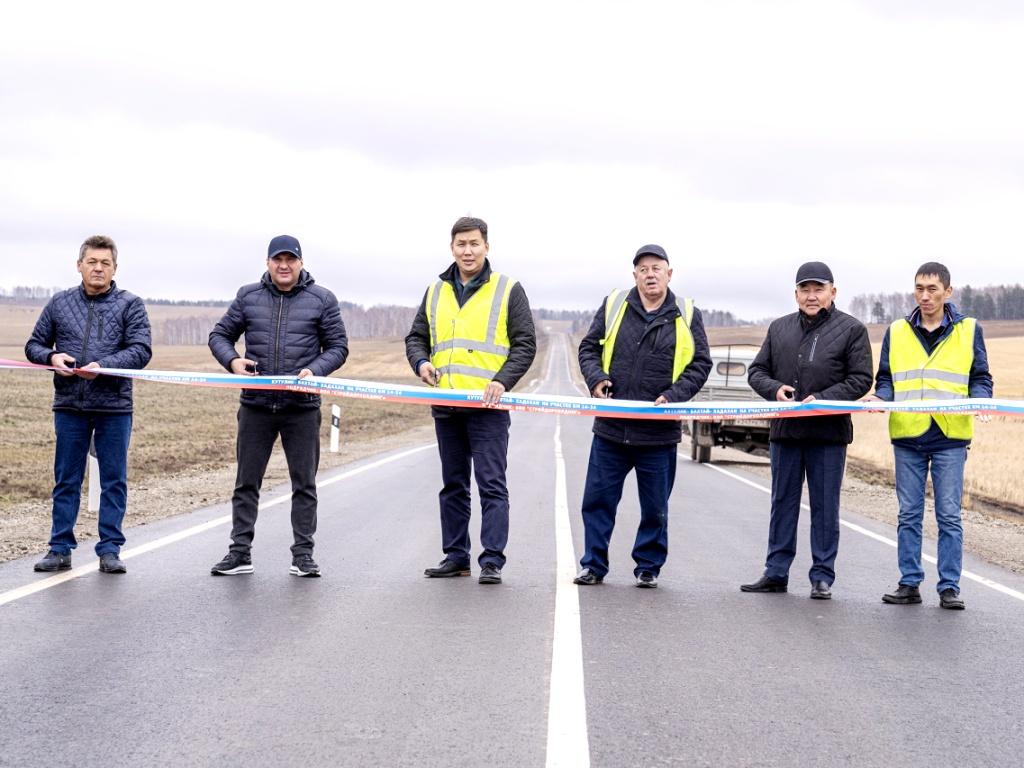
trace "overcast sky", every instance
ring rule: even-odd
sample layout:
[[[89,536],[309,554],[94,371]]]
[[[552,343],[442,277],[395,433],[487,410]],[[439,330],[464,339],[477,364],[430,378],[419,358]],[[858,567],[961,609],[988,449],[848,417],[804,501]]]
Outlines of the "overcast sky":
[[[702,305],[755,319],[791,311],[793,275],[801,261],[824,259],[835,273],[840,306],[859,292],[909,290],[916,266],[933,258],[949,265],[956,285],[1024,282],[1024,2],[972,0],[618,2],[212,3],[19,3],[5,6],[0,38],[0,285],[73,285],[78,244],[91,233],[110,234],[120,245],[119,285],[148,298],[231,298],[238,286],[260,278],[270,237],[287,232],[301,239],[308,271],[345,301],[417,304],[425,287],[450,262],[449,227],[462,214],[478,215],[489,222],[492,266],[521,280],[534,306],[593,309],[609,289],[629,283],[632,253],[646,241],[662,244],[673,259],[673,289]]]

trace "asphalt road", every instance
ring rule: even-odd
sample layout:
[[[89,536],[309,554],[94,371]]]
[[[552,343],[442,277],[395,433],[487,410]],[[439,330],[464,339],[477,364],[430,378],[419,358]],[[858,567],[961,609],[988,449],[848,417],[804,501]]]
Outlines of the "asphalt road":
[[[577,557],[582,543],[579,508],[590,438],[590,419],[518,413],[513,418],[510,458],[512,530],[502,586],[481,586],[473,579],[427,580],[420,573],[441,558],[436,496],[440,477],[436,448],[394,452],[323,475],[316,556],[325,577],[302,580],[288,575],[291,536],[286,502],[268,505],[257,526],[253,576],[213,578],[208,571],[228,546],[227,504],[128,531],[127,576],[99,575],[89,545],[75,552],[76,569],[61,584],[30,571],[34,557],[0,565],[0,765],[477,766],[843,765],[870,766],[1020,766],[1024,752],[1024,598],[965,580],[966,612],[939,610],[930,565],[923,606],[884,606],[879,596],[897,580],[894,548],[860,531],[844,527],[832,602],[806,598],[807,534],[804,529],[788,595],[743,595],[737,584],[758,577],[764,556],[769,498],[739,463],[701,466],[681,455],[671,514],[670,557],[657,590],[635,589],[629,553],[638,516],[634,484],[628,483],[612,548],[612,572],[601,587],[573,588],[556,556],[556,522],[567,507]],[[565,344],[553,344],[551,365],[539,391],[571,393]],[[965,568],[1023,594],[1024,578],[967,557]],[[891,540],[892,528],[845,514],[849,523]],[[564,460],[566,498],[559,499],[556,429]],[[283,497],[279,487],[265,494],[265,502]]]

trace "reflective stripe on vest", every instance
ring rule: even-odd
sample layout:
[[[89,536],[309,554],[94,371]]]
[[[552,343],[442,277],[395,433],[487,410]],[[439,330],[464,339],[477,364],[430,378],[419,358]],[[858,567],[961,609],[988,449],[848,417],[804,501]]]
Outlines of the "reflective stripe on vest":
[[[605,337],[599,342],[602,346],[602,369],[606,374],[610,373],[611,365],[615,342],[623,318],[627,309],[626,301],[629,290],[615,290],[607,297],[605,303]],[[673,364],[672,383],[676,381],[694,357],[695,347],[690,327],[694,308],[693,300],[687,297],[680,308],[681,314],[675,319],[676,341]]]
[[[971,317],[955,323],[950,332],[929,355],[910,324],[904,318],[890,325],[889,363],[892,374],[895,401],[902,402],[929,399],[950,400],[967,398],[969,394],[969,373],[973,362],[976,321]],[[891,439],[910,438],[924,435],[933,418],[947,438],[968,440],[973,437],[973,415],[962,415],[895,413],[889,415],[889,431]]]
[[[506,275],[492,272],[489,279],[460,308],[453,286],[447,281],[438,281],[428,289],[427,304],[431,346],[431,363],[440,375],[438,386],[450,388],[484,390],[508,358],[510,347],[507,326],[508,304],[511,291],[516,282]]]

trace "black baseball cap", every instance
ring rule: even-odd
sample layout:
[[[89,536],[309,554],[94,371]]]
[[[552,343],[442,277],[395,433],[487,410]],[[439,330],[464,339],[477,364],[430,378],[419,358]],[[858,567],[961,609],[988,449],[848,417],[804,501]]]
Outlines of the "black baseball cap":
[[[280,235],[271,239],[268,249],[268,258],[272,258],[281,253],[290,253],[299,259],[303,259],[299,242],[296,238],[289,235]]]
[[[831,270],[824,262],[808,262],[801,265],[796,274],[796,286],[806,282],[829,283],[834,283],[833,276]]]
[[[669,258],[666,252],[661,246],[654,244],[647,244],[638,249],[633,260],[633,265],[636,266],[639,260],[644,256],[653,256],[669,263]]]

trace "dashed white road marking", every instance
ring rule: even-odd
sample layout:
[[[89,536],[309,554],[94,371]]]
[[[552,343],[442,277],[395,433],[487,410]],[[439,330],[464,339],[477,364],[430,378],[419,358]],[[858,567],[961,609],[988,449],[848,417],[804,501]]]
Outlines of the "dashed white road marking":
[[[122,551],[120,556],[124,561],[205,532],[231,522],[231,515],[225,515],[160,538]],[[98,572],[94,564],[87,566],[80,566],[5,592],[0,594],[0,606],[56,586],[73,579]],[[317,488],[322,488],[395,461],[424,450],[435,447],[436,443],[432,442],[362,465],[317,483]],[[259,511],[290,501],[292,494],[286,493],[278,497],[260,504]]]
[[[968,570],[963,570],[961,574],[963,578],[979,583],[996,591],[1024,602],[1024,592],[1018,591],[986,577]],[[897,542],[890,538],[874,532],[850,521],[840,518],[840,524],[867,537],[892,547],[897,548]],[[771,494],[771,489],[710,463],[701,465],[727,476],[741,483],[766,493]],[[922,558],[930,564],[936,564],[938,560],[933,556],[923,553]],[[801,502],[801,508],[809,511],[809,506]]]

